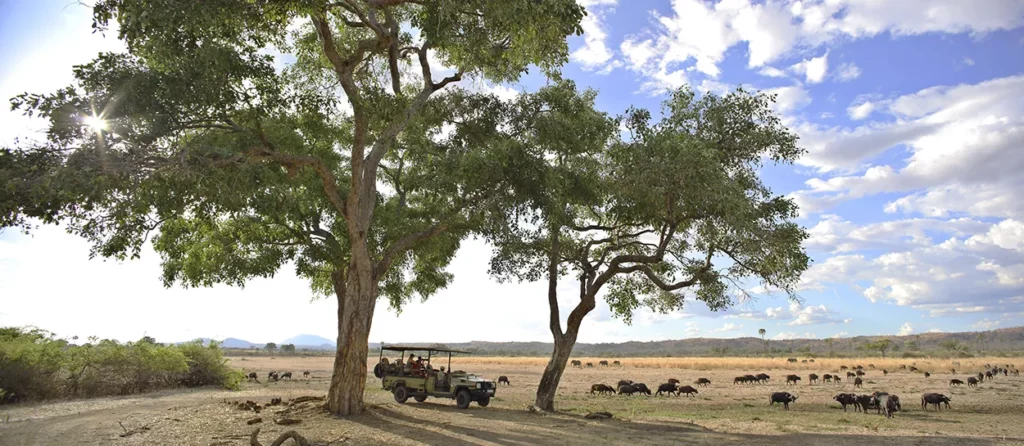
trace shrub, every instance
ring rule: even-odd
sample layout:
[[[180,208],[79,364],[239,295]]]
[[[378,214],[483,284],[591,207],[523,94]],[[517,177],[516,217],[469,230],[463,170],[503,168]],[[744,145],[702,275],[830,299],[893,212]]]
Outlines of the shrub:
[[[238,390],[245,377],[243,373],[228,366],[218,343],[211,341],[208,346],[203,346],[201,342],[195,341],[191,343],[182,344],[177,347],[185,357],[189,370],[181,377],[180,384],[190,387],[209,385],[219,385],[232,390]]]

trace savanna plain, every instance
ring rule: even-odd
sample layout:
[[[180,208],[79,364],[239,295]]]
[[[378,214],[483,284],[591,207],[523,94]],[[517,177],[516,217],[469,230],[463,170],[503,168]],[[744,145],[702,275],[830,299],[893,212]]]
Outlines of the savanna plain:
[[[952,378],[963,380],[990,365],[1021,367],[1017,358],[969,358],[955,364],[949,359],[818,359],[813,363],[790,363],[784,358],[620,358],[622,366],[599,366],[600,358],[576,358],[595,367],[566,369],[556,402],[558,413],[548,414],[528,411],[547,358],[460,357],[453,360],[452,366],[493,379],[505,374],[512,384],[499,386],[497,396],[486,409],[475,404],[465,411],[456,408],[453,401],[432,398],[423,403],[398,404],[370,373],[367,379],[367,411],[358,417],[336,418],[323,411],[316,400],[290,404],[298,397],[326,395],[333,357],[232,357],[229,364],[247,373],[256,371],[261,382],[246,382],[240,392],[210,388],[166,391],[134,396],[9,405],[0,410],[0,445],[246,445],[257,427],[262,444],[270,444],[282,431],[295,430],[316,444],[344,445],[385,444],[492,445],[543,444],[744,444],[748,445],[803,444],[861,445],[866,444],[1024,444],[1024,378],[1010,375],[984,381],[976,388],[948,386]],[[653,389],[672,377],[687,384],[703,377],[713,381],[695,396],[602,396],[589,394],[591,384],[601,383],[613,386],[622,378],[644,383]],[[848,408],[846,412],[831,398],[838,393],[867,394],[879,390],[900,396],[903,410],[890,420],[872,410],[865,414]],[[838,373],[841,366],[864,366],[864,387],[856,390],[843,372],[842,384],[808,384],[808,374]],[[924,411],[920,405],[921,394],[932,392],[952,396],[951,409]],[[787,412],[779,405],[769,406],[769,393],[783,390],[799,396]],[[766,384],[732,384],[736,375],[767,373],[773,378]],[[258,414],[232,404],[250,400],[262,405],[280,397],[284,404],[266,407]],[[296,378],[268,382],[266,375],[270,371],[291,371]],[[613,419],[589,420],[583,415],[599,411],[611,412]],[[786,385],[785,375],[796,374],[802,378],[798,385]],[[279,417],[302,421],[289,426],[274,424]],[[918,371],[901,370],[899,365],[914,366]],[[263,422],[246,424],[258,416]]]

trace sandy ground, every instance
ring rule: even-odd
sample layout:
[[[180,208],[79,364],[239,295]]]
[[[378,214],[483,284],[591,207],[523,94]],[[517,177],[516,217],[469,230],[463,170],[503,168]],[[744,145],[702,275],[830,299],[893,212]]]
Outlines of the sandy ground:
[[[0,409],[0,445],[247,445],[249,434],[259,426],[263,444],[269,444],[279,433],[293,429],[319,444],[341,445],[386,444],[486,445],[551,444],[696,444],[795,445],[804,444],[857,445],[866,444],[926,445],[1024,444],[1024,377],[1003,377],[982,384],[978,389],[948,388],[949,371],[928,377],[901,371],[885,375],[868,369],[863,389],[853,390],[852,383],[808,385],[806,374],[831,373],[830,364],[785,364],[784,360],[765,364],[762,369],[692,369],[630,364],[628,358],[620,368],[569,369],[563,377],[556,414],[534,414],[524,409],[532,402],[544,361],[504,360],[500,358],[476,358],[452,365],[493,378],[507,374],[513,385],[499,387],[498,396],[486,409],[475,405],[460,411],[451,400],[431,399],[424,403],[397,404],[372,376],[368,376],[367,414],[341,419],[325,413],[313,403],[268,407],[261,412],[262,424],[246,425],[257,413],[238,409],[226,402],[253,400],[263,405],[276,396],[288,401],[297,397],[325,395],[329,382],[331,358],[232,358],[233,366],[260,373],[262,383],[247,383],[241,392],[207,389],[166,391],[137,396],[7,406]],[[594,396],[587,394],[591,383],[613,384],[624,377],[654,387],[672,377],[688,383],[702,376],[712,380],[712,387],[701,388],[698,397]],[[845,412],[830,398],[837,392],[869,393],[879,389],[902,396],[904,410],[891,420],[872,413]],[[919,407],[921,393],[940,392],[952,396],[952,410],[926,412]],[[767,394],[784,390],[800,396],[789,412],[767,404]],[[732,376],[762,372],[772,375],[774,383],[762,385],[732,385]],[[297,379],[267,383],[264,379],[268,370],[292,371]],[[611,420],[585,420],[582,415],[592,411],[609,411],[616,416]],[[301,424],[287,427],[274,424],[272,419],[285,416],[302,420]],[[803,378],[799,386],[785,386],[784,375],[798,372]],[[149,429],[123,438],[120,433],[147,425]],[[303,369],[313,372],[310,379],[300,377]]]

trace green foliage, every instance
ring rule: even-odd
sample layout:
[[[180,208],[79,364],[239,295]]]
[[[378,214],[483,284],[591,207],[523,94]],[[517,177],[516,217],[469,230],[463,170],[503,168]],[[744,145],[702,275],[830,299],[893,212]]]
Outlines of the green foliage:
[[[138,342],[120,343],[116,341],[91,339],[83,345],[72,345],[41,329],[0,328],[0,387],[5,391],[0,403],[25,400],[37,400],[60,397],[83,397],[132,394],[170,387],[216,385],[236,390],[243,379],[241,372],[229,368],[217,343],[205,346],[198,342],[179,345],[163,345],[145,340]]]
[[[893,344],[892,340],[888,339],[879,339],[877,340],[864,342],[862,346],[864,350],[875,351],[880,352],[883,358],[886,356],[886,351],[891,348]]]
[[[942,341],[937,345],[950,353],[958,353],[967,352],[969,348],[967,344],[963,343],[956,339],[950,339]]]
[[[277,349],[277,345],[276,344],[272,342],[269,342],[265,344],[264,349],[268,351],[274,351]]]
[[[293,354],[296,352],[296,348],[294,344],[285,344],[280,346],[280,350],[285,353]]]

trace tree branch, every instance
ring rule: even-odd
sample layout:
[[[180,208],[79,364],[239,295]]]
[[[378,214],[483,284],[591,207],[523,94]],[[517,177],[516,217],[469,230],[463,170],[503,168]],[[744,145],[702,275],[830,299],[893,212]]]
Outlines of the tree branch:
[[[557,297],[558,269],[559,262],[560,240],[559,234],[560,230],[558,227],[553,227],[550,232],[551,240],[551,248],[549,254],[548,279],[549,328],[556,341],[560,340],[563,334],[560,324],[560,315]]]
[[[377,264],[375,268],[375,275],[378,277],[382,276],[390,267],[396,256],[410,249],[418,243],[431,238],[439,234],[448,229],[449,222],[442,222],[434,225],[424,231],[418,233],[410,234],[400,239],[386,248],[381,259]]]

